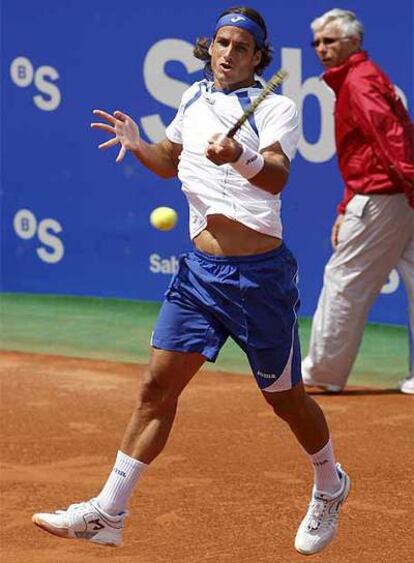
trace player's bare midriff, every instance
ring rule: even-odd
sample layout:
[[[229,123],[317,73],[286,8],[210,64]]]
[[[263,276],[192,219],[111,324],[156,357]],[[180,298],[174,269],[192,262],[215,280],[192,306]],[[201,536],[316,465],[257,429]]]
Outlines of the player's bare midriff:
[[[264,253],[277,248],[282,244],[282,240],[276,237],[261,233],[250,228],[238,222],[219,214],[216,214],[207,216],[207,225],[205,229],[192,240],[197,249],[203,252],[217,256],[244,256]]]

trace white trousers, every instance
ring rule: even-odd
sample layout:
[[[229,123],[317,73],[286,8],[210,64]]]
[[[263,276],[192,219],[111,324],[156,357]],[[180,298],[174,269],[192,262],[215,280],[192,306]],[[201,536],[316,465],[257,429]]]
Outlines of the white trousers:
[[[338,244],[325,269],[323,286],[313,320],[309,352],[303,363],[303,369],[315,381],[345,386],[360,346],[364,328],[369,310],[393,268],[397,268],[405,286],[408,298],[410,326],[410,375],[414,375],[414,360],[412,350],[414,330],[414,211],[409,206],[403,193],[394,195],[357,195],[349,202],[339,233]]]

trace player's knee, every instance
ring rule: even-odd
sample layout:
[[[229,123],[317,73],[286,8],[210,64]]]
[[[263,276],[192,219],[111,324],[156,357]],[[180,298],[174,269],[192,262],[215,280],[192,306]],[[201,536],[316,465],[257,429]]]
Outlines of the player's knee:
[[[306,402],[306,395],[296,388],[284,392],[264,393],[264,397],[277,416],[288,422],[306,414],[307,407]]]
[[[276,415],[284,420],[286,420],[290,418],[292,409],[292,405],[290,400],[286,400],[285,399],[281,400],[275,400],[270,403],[273,410]]]
[[[168,384],[162,383],[150,369],[145,371],[138,389],[137,408],[140,410],[152,411],[156,413],[162,413],[176,408],[177,398]]]

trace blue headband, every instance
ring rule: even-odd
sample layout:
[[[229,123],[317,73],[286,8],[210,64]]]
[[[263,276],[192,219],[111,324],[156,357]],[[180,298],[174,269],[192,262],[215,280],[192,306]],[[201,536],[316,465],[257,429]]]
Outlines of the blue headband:
[[[215,34],[221,27],[228,26],[232,26],[237,27],[243,29],[247,31],[254,37],[256,44],[258,48],[263,48],[265,41],[265,33],[263,29],[253,20],[247,17],[246,15],[238,13],[228,13],[223,16],[217,21],[215,29]]]

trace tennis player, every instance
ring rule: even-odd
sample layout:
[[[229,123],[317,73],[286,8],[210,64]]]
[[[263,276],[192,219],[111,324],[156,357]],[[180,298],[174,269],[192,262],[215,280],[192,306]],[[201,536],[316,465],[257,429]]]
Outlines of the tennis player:
[[[113,469],[101,492],[93,499],[53,513],[38,513],[33,516],[34,523],[57,536],[85,539],[98,544],[119,545],[128,502],[138,481],[150,463],[162,452],[172,428],[180,394],[206,360],[214,362],[227,337],[232,337],[246,354],[258,386],[275,414],[287,423],[313,466],[315,483],[309,508],[297,532],[295,546],[303,555],[320,552],[335,537],[339,508],[349,493],[350,479],[335,459],[327,423],[319,406],[306,394],[301,380],[297,314],[299,305],[296,261],[284,243],[280,215],[280,194],[286,184],[299,137],[298,116],[294,103],[286,97],[271,93],[233,138],[226,138],[226,132],[241,116],[244,110],[263,90],[258,77],[271,60],[264,19],[254,9],[237,7],[224,11],[217,20],[212,40],[199,39],[193,54],[205,61],[205,79],[195,83],[184,93],[176,116],[167,129],[165,141],[150,145],[140,138],[137,125],[129,116],[119,111],[110,114],[100,110],[94,112],[102,121],[91,125],[112,135],[100,148],[120,145],[117,162],[129,151],[145,166],[161,177],[179,176],[189,207],[189,231],[195,249],[180,258],[179,268],[166,293],[152,337],[149,366],[140,384],[137,403],[120,446]]]

